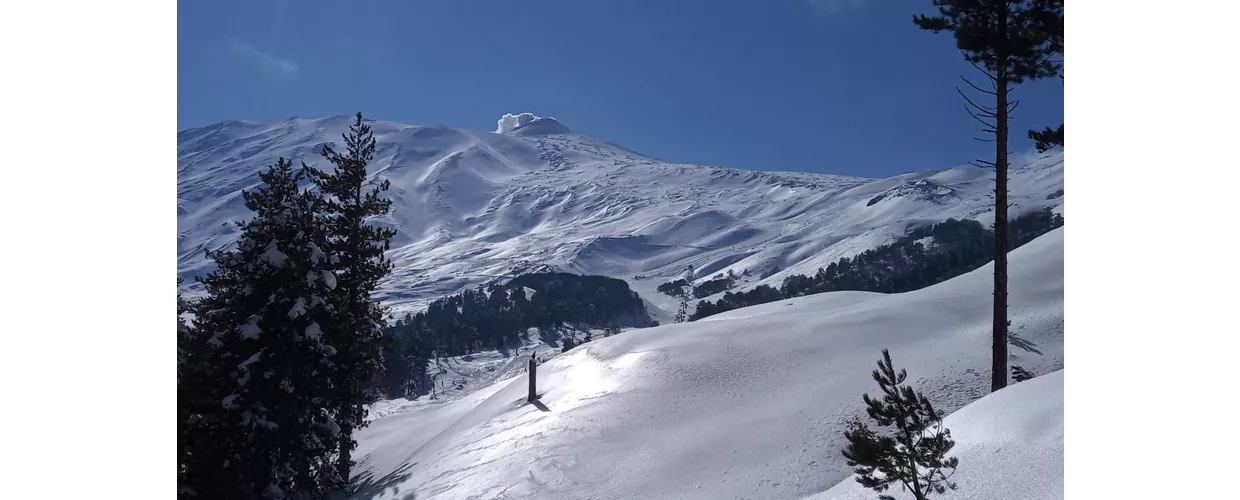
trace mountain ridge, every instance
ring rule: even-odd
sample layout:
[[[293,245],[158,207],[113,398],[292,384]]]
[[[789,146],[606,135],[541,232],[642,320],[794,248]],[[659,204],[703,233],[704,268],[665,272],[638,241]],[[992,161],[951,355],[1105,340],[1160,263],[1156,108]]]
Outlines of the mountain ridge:
[[[992,173],[973,167],[913,171],[882,179],[798,172],[757,171],[659,161],[605,141],[579,134],[551,118],[535,117],[506,133],[473,131],[443,126],[415,126],[386,121],[369,121],[379,144],[370,174],[392,181],[393,213],[375,222],[398,229],[390,253],[396,269],[377,295],[398,313],[421,308],[431,299],[540,267],[622,278],[656,307],[655,316],[675,311],[674,300],[653,292],[656,286],[693,266],[695,281],[729,270],[765,276],[760,282],[777,284],[787,273],[809,274],[830,262],[893,240],[913,226],[952,218],[993,219]],[[193,278],[211,270],[203,251],[229,245],[237,234],[228,221],[248,219],[239,191],[256,187],[258,173],[281,156],[322,168],[319,148],[338,143],[351,118],[343,115],[323,118],[293,118],[272,122],[230,121],[178,131],[178,273],[194,293]],[[1062,204],[1062,152],[1012,170],[1012,215]]]

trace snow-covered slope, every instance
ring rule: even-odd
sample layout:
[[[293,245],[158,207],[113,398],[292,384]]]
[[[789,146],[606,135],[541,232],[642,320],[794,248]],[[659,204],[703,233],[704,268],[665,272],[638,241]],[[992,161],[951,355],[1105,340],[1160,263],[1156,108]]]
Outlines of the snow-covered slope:
[[[877,390],[869,376],[882,348],[889,348],[898,367],[943,410],[952,412],[989,393],[991,265],[922,290],[900,294],[832,292],[730,311],[697,322],[634,330],[586,344],[550,360],[539,368],[540,408],[525,403],[526,375],[499,382],[454,401],[422,406],[378,419],[358,435],[361,485],[358,498],[443,500],[485,498],[520,499],[796,499],[824,492],[852,475],[840,454],[844,423],[862,413],[861,394]],[[1063,228],[1044,235],[1011,253],[1009,289],[1014,338],[1011,362],[1043,375],[1063,368]],[[989,401],[952,421],[961,427],[962,480],[985,475],[978,452],[999,436],[988,433],[987,407],[1005,403]],[[993,476],[991,490],[1008,493],[1006,479]],[[1020,384],[1009,391],[1024,394]],[[1013,444],[1010,453],[1023,453]]]
[[[958,488],[938,498],[953,500],[1056,500],[1064,498],[1064,385],[1063,369],[1009,387],[974,402],[947,417],[944,422],[957,444],[950,454],[960,459],[960,465],[951,478]],[[805,500],[873,500],[877,495],[849,478],[826,492]],[[914,498],[896,486],[884,493],[899,499]]]
[[[399,313],[466,287],[547,266],[570,272],[601,274],[624,279],[655,307],[675,312],[675,300],[654,292],[654,288],[692,265],[699,280],[729,270],[749,270],[754,278],[777,268],[784,270],[763,281],[778,284],[787,273],[810,273],[834,260],[869,249],[903,234],[910,224],[940,221],[949,217],[988,219],[992,212],[992,173],[971,167],[914,172],[880,180],[818,174],[752,171],[660,162],[621,147],[574,133],[555,119],[509,114],[500,122],[500,133],[373,122],[379,149],[372,167],[375,177],[391,179],[394,213],[383,222],[399,229],[390,255],[397,267],[378,295]],[[248,218],[239,191],[256,186],[258,172],[282,156],[321,167],[327,164],[317,154],[323,143],[337,144],[353,118],[343,116],[318,119],[292,119],[271,123],[233,121],[178,132],[178,271],[189,286],[212,266],[202,251],[231,243],[237,235],[230,221]],[[1013,215],[1062,202],[1062,156],[1054,155],[1012,172]]]

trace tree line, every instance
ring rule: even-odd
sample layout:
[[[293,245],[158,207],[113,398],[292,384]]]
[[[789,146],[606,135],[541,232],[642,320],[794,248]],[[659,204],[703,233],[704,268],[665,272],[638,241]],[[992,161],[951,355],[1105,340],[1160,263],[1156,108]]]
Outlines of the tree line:
[[[795,275],[786,277],[778,289],[765,284],[744,292],[728,292],[715,302],[701,300],[689,320],[695,320],[734,309],[817,293],[846,290],[899,293],[923,288],[974,270],[994,260],[993,233],[976,220],[950,220],[915,229],[895,242],[877,247],[850,258],[846,257],[818,270],[813,276]],[[1010,220],[1009,251],[1063,225],[1063,217],[1048,208]]]
[[[427,393],[431,386],[425,371],[433,359],[470,354],[490,349],[502,350],[519,345],[533,333],[558,339],[565,350],[593,339],[590,328],[602,329],[605,335],[617,333],[621,327],[644,327],[654,325],[641,298],[622,280],[601,276],[552,272],[520,275],[507,283],[472,289],[431,302],[425,311],[406,315],[384,330],[389,363],[380,385],[389,397],[403,397]],[[574,331],[584,332],[583,338],[576,338]]]
[[[386,311],[370,296],[376,285],[392,268],[384,255],[394,231],[369,224],[370,218],[387,214],[392,203],[383,197],[389,182],[371,183],[366,171],[377,145],[360,112],[344,138],[347,151],[340,153],[325,145],[320,153],[333,168],[329,172],[303,165],[297,170],[284,157],[260,174],[261,186],[243,192],[246,207],[254,213],[252,220],[237,223],[241,233],[234,248],[207,252],[217,268],[200,280],[207,296],[191,302],[178,297],[178,499],[255,498],[323,498],[348,486],[356,443],[352,433],[365,425],[365,406],[376,397],[373,380],[383,370],[382,327]]]

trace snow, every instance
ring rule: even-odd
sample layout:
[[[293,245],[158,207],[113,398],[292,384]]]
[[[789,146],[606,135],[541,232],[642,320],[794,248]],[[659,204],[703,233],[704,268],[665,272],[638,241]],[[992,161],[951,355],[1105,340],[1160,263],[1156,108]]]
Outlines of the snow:
[[[317,264],[321,262],[324,258],[325,254],[317,244],[312,242],[307,245],[310,250],[310,259],[312,263]]]
[[[900,294],[831,292],[730,311],[702,321],[636,330],[588,343],[539,366],[540,405],[526,404],[526,375],[506,378],[449,401],[421,402],[380,417],[359,433],[359,499],[553,498],[800,499],[817,495],[847,495],[851,473],[840,453],[844,423],[864,414],[860,394],[877,390],[869,375],[883,348],[889,348],[898,368],[908,369],[909,381],[946,412],[964,409],[948,418],[962,462],[959,477],[963,498],[1043,498],[1062,483],[1062,431],[1060,374],[1043,375],[981,400],[989,393],[991,265],[922,290]],[[1062,227],[1010,253],[1010,304],[1014,335],[1030,350],[1012,346],[1011,361],[1041,375],[1063,369],[1063,231]],[[1027,458],[1041,466],[1011,465]]]
[[[279,248],[276,242],[274,240],[269,243],[264,252],[260,257],[265,262],[273,267],[281,267],[287,262],[288,258]]]
[[[809,274],[834,261],[894,240],[910,226],[952,218],[975,218],[988,225],[993,213],[993,173],[972,167],[917,171],[881,179],[802,173],[751,171],[658,161],[607,142],[572,133],[553,119],[531,115],[522,128],[518,117],[511,133],[497,133],[376,121],[372,125],[379,146],[370,172],[376,180],[391,180],[392,215],[375,220],[398,231],[386,256],[394,263],[393,273],[375,294],[399,316],[422,309],[429,300],[544,266],[563,271],[606,275],[625,280],[648,301],[656,318],[669,318],[677,311],[678,301],[654,291],[692,264],[704,276],[748,269],[756,278],[777,267],[784,271],[743,285],[778,284],[790,273]],[[190,299],[200,287],[193,278],[213,268],[203,251],[232,245],[239,234],[231,222],[251,217],[239,193],[258,184],[257,172],[280,157],[323,167],[316,147],[338,139],[353,119],[348,116],[202,127],[178,132],[178,273]],[[1011,170],[1012,216],[1046,207],[1062,207],[1063,197],[1047,198],[1063,187],[1062,152]]]
[[[957,484],[957,489],[935,497],[950,500],[1058,500],[1064,498],[1064,384],[1063,369],[1006,388],[969,404],[943,421],[957,443],[949,455],[959,458],[960,464],[951,480]],[[850,477],[828,491],[805,500],[871,500],[877,497],[873,491],[863,488]],[[898,499],[911,499],[912,496],[894,487],[886,492]]]
[[[260,349],[258,352],[256,352],[244,361],[242,363],[238,364],[237,369],[242,371],[247,370],[250,365],[260,360],[262,355],[264,351]]]
[[[304,298],[298,297],[295,301],[288,314],[289,319],[293,319],[305,314],[306,312],[306,304]]]
[[[233,410],[238,408],[236,401],[241,396],[238,394],[233,394],[226,397],[222,400],[221,404],[224,409]]]
[[[262,332],[260,328],[257,324],[258,318],[257,316],[251,316],[246,323],[239,328],[239,333],[243,339],[256,339],[260,337]]]
[[[321,272],[320,276],[326,286],[330,289],[334,290],[337,285],[336,275],[331,271],[325,270]]]
[[[312,322],[311,324],[306,327],[304,334],[306,337],[314,341],[318,341],[321,338],[322,334],[321,326],[316,322]]]

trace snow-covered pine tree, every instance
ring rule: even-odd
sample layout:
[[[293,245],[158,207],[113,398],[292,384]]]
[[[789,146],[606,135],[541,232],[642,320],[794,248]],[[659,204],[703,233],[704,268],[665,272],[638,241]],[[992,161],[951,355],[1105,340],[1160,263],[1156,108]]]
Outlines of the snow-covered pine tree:
[[[264,185],[244,195],[246,206],[256,214],[252,220],[239,224],[241,234],[235,250],[208,252],[218,268],[201,280],[208,295],[194,305],[195,325],[185,347],[185,361],[178,396],[184,418],[179,433],[179,498],[213,499],[218,498],[321,499],[340,484],[333,462],[340,427],[330,418],[330,375],[336,350],[326,342],[321,325],[333,317],[328,300],[335,278],[326,270],[325,238],[314,217],[316,197],[298,188],[303,175],[282,158],[261,176]]]
[[[335,415],[342,431],[338,445],[338,473],[347,485],[353,461],[351,455],[356,445],[352,431],[366,425],[365,406],[378,396],[373,380],[383,370],[382,331],[386,311],[370,296],[380,280],[390,272],[391,264],[384,255],[396,231],[370,225],[369,219],[389,214],[392,202],[382,196],[391,184],[385,180],[376,184],[368,183],[367,167],[374,155],[377,146],[370,128],[358,112],[355,122],[343,137],[347,150],[342,154],[325,145],[320,153],[335,167],[331,173],[311,168],[306,171],[319,191],[324,223],[328,233],[327,251],[336,274],[337,285],[329,300],[335,309],[331,325],[324,325],[325,338],[337,349],[336,364],[332,374]]]
[[[955,443],[951,439],[949,430],[942,426],[942,413],[936,410],[925,396],[904,384],[907,374],[905,370],[895,371],[888,349],[884,349],[877,369],[871,374],[883,392],[883,399],[873,399],[867,394],[863,395],[869,417],[880,427],[894,427],[890,435],[880,435],[860,420],[853,421],[844,435],[848,442],[843,452],[848,464],[858,476],[856,480],[865,487],[881,493],[894,484],[900,484],[918,500],[925,500],[932,492],[941,494],[957,486],[948,479],[958,465],[958,458],[946,456]],[[879,495],[880,500],[895,500],[890,495]]]

